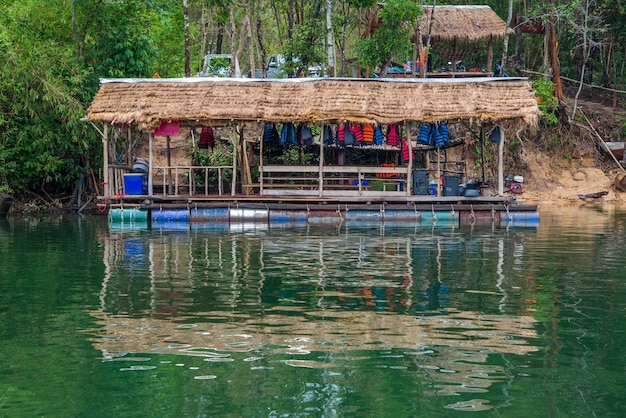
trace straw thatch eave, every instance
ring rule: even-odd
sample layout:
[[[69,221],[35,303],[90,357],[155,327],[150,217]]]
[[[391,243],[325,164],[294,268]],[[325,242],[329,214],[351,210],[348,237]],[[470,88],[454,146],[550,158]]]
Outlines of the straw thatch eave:
[[[177,120],[189,124],[231,123],[251,121],[294,122],[325,122],[350,121],[388,124],[403,121],[436,122],[446,120],[490,121],[495,122],[506,121],[535,126],[538,119],[538,110],[534,93],[528,81],[522,78],[418,79],[300,79],[278,80],[193,78],[189,79],[132,79],[104,80],[87,113],[88,120],[117,124],[134,122],[144,131],[153,131],[163,121]]]
[[[503,39],[505,35],[505,28],[508,34],[515,33],[512,29],[506,27],[506,23],[488,6],[436,6],[434,7],[424,7],[424,14],[420,26],[421,33],[425,36],[430,31],[431,42],[476,42],[480,40],[491,38],[496,39]]]

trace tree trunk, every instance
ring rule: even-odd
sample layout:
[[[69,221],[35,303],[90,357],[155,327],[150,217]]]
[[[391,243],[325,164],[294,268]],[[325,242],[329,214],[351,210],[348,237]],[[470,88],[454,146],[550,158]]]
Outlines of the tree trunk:
[[[230,76],[233,77],[235,76],[235,68],[236,64],[235,63],[237,59],[236,40],[236,29],[234,8],[234,4],[230,2],[230,28],[231,50],[232,61],[231,63]]]
[[[334,35],[332,23],[332,0],[326,0],[326,16],[327,46],[327,74],[330,76],[336,77],[336,71],[334,51]]]
[[[278,37],[279,45],[282,46],[283,41],[283,37],[281,27],[281,23],[275,1],[273,0],[271,2],[271,6],[274,13],[274,16],[276,20],[276,25]]]
[[[254,78],[255,74],[256,67],[255,62],[254,51],[252,37],[252,21],[251,21],[253,10],[253,6],[251,5],[249,10],[248,15],[249,16],[246,35],[246,45],[248,49],[249,66],[251,73],[251,77]]]
[[[295,12],[295,5],[294,0],[289,0],[289,4],[287,14],[288,26],[287,35],[287,39],[290,40],[293,38],[294,16]]]
[[[261,13],[262,9],[262,0],[258,0],[256,14],[257,12],[256,25],[257,39],[260,56],[260,63],[262,71],[262,78],[267,76],[265,63],[267,59],[263,33],[262,21],[262,17]]]
[[[190,50],[189,27],[189,19],[188,0],[183,0],[184,27],[184,39],[185,37],[184,52],[185,58],[184,67],[185,77],[191,77],[190,58]]]
[[[562,81],[560,75],[560,68],[559,64],[557,47],[556,36],[556,29],[555,24],[554,13],[550,13],[548,22],[550,33],[550,50],[551,56],[552,76],[552,80],[555,86],[555,96],[560,103],[563,99],[563,94]],[[553,6],[554,4],[554,0],[550,0],[550,5]]]
[[[504,37],[502,57],[500,69],[500,74],[497,75],[503,78],[505,71],[505,67],[507,62],[508,46],[508,42],[509,38],[508,29],[510,25],[512,18],[513,4],[513,0],[509,0],[509,5]]]
[[[249,31],[247,30],[249,26],[250,22],[249,16],[250,15],[246,14],[242,22],[239,35],[239,40],[237,50],[234,56],[235,66],[235,72],[234,76],[238,78],[241,77],[241,58],[243,50],[245,44],[245,40],[244,38]]]

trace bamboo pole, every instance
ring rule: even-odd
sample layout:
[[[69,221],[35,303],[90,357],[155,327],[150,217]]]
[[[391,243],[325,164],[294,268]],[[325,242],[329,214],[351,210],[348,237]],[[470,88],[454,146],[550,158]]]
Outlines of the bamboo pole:
[[[440,151],[440,147],[437,147],[437,174],[436,183],[437,187],[436,188],[436,196],[439,197],[441,196],[441,164]]]
[[[103,147],[103,163],[104,167],[103,180],[104,185],[103,190],[103,196],[111,195],[110,191],[109,178],[109,157],[108,134],[108,128],[109,126],[107,122],[104,122],[103,131],[102,141]]]
[[[152,173],[154,160],[153,153],[153,135],[151,131],[148,135],[149,141],[149,158],[148,181],[148,195],[151,196],[153,195],[153,182]]]
[[[238,154],[237,156],[238,141],[234,140],[233,141],[233,172],[232,177],[231,192],[231,196],[235,196],[236,192],[237,170],[237,162]],[[238,131],[238,129],[235,130]]]
[[[503,156],[505,137],[505,133],[503,127],[500,125],[498,125],[498,129],[500,129],[500,139],[498,145],[498,196],[502,197],[504,194],[504,185],[503,162]]]
[[[318,183],[319,197],[323,197],[323,175],[324,153],[325,129],[325,125],[321,124],[320,142],[319,149],[319,166]]]
[[[264,159],[263,152],[263,147],[264,141],[263,137],[261,137],[260,144],[260,151],[259,172],[259,195],[263,196],[263,179],[264,175],[263,170]]]
[[[168,134],[166,137],[167,155],[168,177],[168,193],[172,194],[172,179],[171,158],[171,150],[170,137]]]
[[[412,143],[410,135],[410,124],[405,120],[405,133],[409,155],[409,160],[407,166],[406,189],[406,195],[409,196],[411,195],[411,185],[413,165],[413,154]]]

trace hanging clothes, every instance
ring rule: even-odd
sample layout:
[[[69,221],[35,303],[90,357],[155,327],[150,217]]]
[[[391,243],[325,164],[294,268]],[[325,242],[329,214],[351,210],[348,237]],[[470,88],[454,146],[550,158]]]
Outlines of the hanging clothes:
[[[202,149],[206,149],[210,148],[213,149],[215,144],[214,133],[212,127],[208,126],[203,126],[201,132],[198,147]]]
[[[331,126],[329,125],[324,125],[324,144],[325,146],[332,145],[334,144],[335,140],[334,134]]]
[[[284,122],[281,132],[280,144],[284,146],[287,145],[298,145],[294,124],[291,122]]]
[[[264,126],[263,138],[263,142],[267,144],[279,144],[280,136],[278,132],[274,123],[270,122],[266,122]]]
[[[297,132],[298,142],[302,145],[311,145],[313,142],[313,138],[312,131],[308,124],[304,123],[300,123],[297,128]]]
[[[350,123],[346,123],[343,130],[344,144],[346,146],[351,146],[356,144],[356,139],[352,128]]]

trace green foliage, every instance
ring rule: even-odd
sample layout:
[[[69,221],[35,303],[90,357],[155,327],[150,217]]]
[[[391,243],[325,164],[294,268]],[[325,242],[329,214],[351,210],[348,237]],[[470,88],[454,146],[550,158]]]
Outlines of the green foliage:
[[[310,10],[310,4],[307,8],[307,16],[303,22],[294,27],[292,38],[285,41],[281,50],[286,57],[297,57],[298,62],[287,60],[285,64],[285,71],[288,73],[293,73],[307,69],[311,65],[323,63],[322,38],[323,34],[322,29],[323,20],[317,11]]]
[[[532,86],[535,91],[535,94],[538,100],[538,106],[542,117],[547,125],[554,125],[558,124],[557,111],[559,103],[554,93],[554,83],[542,79],[538,79],[532,82]]]
[[[224,145],[221,141],[216,141],[215,146],[212,150],[196,149],[194,155],[194,165],[203,166],[232,166],[233,160],[233,150],[232,145],[229,141],[228,145]]]
[[[306,152],[306,146],[290,146],[285,148],[282,155],[278,157],[279,161],[286,165],[308,165],[312,160],[312,155]]]
[[[80,175],[85,172],[85,162],[94,158],[98,145],[94,132],[88,125],[79,122],[94,91],[89,91],[90,73],[76,63],[73,53],[71,28],[69,20],[54,20],[54,16],[71,16],[65,2],[51,2],[48,7],[42,8],[40,2],[32,0],[15,4],[0,14],[0,39],[5,64],[0,69],[0,163],[0,186],[5,190],[20,194],[30,190],[45,190],[54,191],[71,189]]]
[[[135,0],[120,2],[107,2],[102,5],[95,17],[97,22],[94,26],[94,41],[88,49],[87,55],[92,62],[97,74],[107,77],[144,77],[151,76],[154,69],[154,63],[158,58],[150,31],[154,25],[152,21],[158,21],[158,15],[144,2]]]
[[[359,61],[362,65],[373,69],[383,68],[391,59],[404,60],[412,54],[413,46],[411,39],[412,32],[410,28],[416,24],[417,19],[423,11],[413,2],[408,0],[390,0],[380,9],[379,14],[382,24],[371,37],[358,40],[355,45]]]

